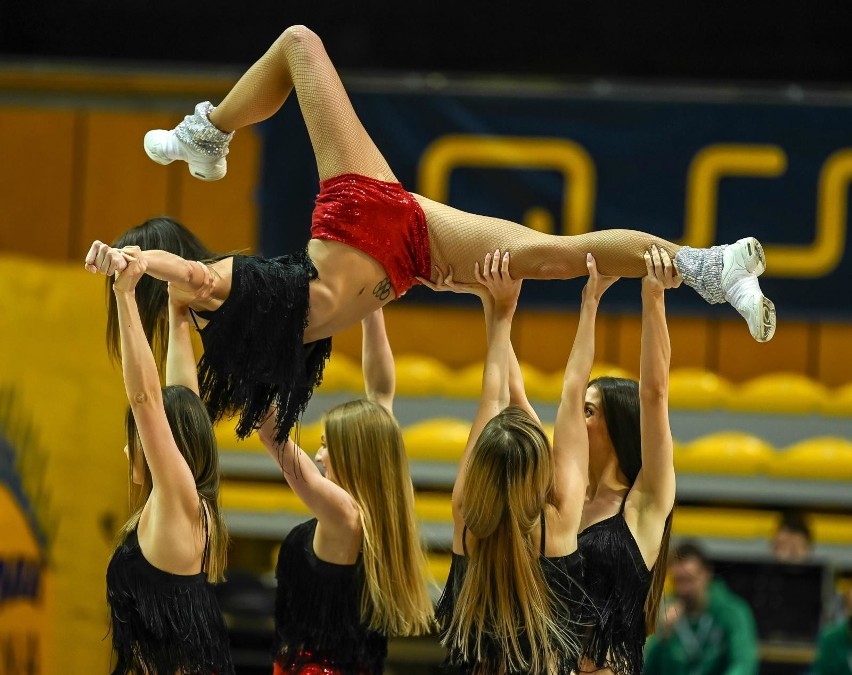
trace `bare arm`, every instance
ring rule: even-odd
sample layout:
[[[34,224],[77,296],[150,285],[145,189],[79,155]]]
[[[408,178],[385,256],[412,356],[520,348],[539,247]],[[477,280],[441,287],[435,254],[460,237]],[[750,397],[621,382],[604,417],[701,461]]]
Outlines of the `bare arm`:
[[[589,279],[583,290],[581,307],[577,331],[572,349],[566,366],[560,402],[556,416],[553,451],[555,471],[555,501],[558,512],[566,521],[574,535],[579,528],[588,480],[589,446],[585,420],[585,395],[594,360],[596,315],[600,299],[605,290],[616,281],[617,277],[603,277],[598,274],[594,258],[589,254],[587,261]]]
[[[324,477],[312,459],[297,445],[290,438],[281,444],[275,442],[275,414],[272,410],[258,432],[262,442],[281,469],[287,483],[322,524],[327,527],[336,528],[358,515],[358,508],[351,496],[339,486]]]
[[[469,283],[456,283],[453,278],[453,269],[450,265],[447,273],[435,266],[437,279],[435,282],[421,277],[416,277],[420,283],[435,291],[449,291],[461,294],[471,294],[479,297],[482,302],[485,315],[487,338],[491,322],[492,298],[489,289],[479,282]],[[536,412],[530,403],[526,395],[522,371],[512,344],[510,342],[508,363],[509,371],[509,404],[524,409],[540,426],[540,420]]]
[[[364,375],[367,398],[383,406],[392,414],[395,389],[395,372],[393,355],[387,335],[382,309],[380,308],[365,317],[362,321],[362,367]]]
[[[156,250],[139,251],[137,247],[126,247],[137,249],[132,255],[144,257],[147,266],[146,273],[155,278],[168,282],[176,289],[195,296],[212,285],[209,296],[222,301],[227,297],[230,290],[230,276],[224,278],[206,265],[197,261],[190,261],[166,251]],[[114,248],[96,240],[92,245],[85,259],[85,267],[89,272],[102,274],[109,276],[126,268],[127,262],[122,250]],[[222,268],[231,267],[222,264],[231,259],[225,259],[215,264]]]
[[[490,309],[486,309],[488,342],[488,347],[484,366],[482,391],[469,436],[460,464],[452,495],[452,501],[455,529],[454,540],[458,540],[456,548],[460,547],[463,522],[462,513],[462,498],[468,460],[481,432],[488,422],[509,404],[509,361],[511,325],[517,303],[521,282],[510,278],[509,271],[509,254],[500,255],[496,252],[486,256],[483,275],[476,268],[477,276],[491,291]]]
[[[673,277],[673,267],[666,253],[653,249],[652,254],[645,254],[649,273],[642,281],[642,325],[639,387],[642,465],[634,487],[641,494],[640,511],[650,510],[657,520],[666,517],[673,507],[675,495],[675,476],[673,460],[673,444],[668,415],[668,384],[671,349],[665,314],[664,290],[679,284],[679,277]]]
[[[135,298],[135,285],[144,272],[144,260],[141,256],[124,270],[112,286],[117,302],[122,354],[122,368],[127,396],[132,410],[147,463],[152,475],[154,489],[161,507],[194,517],[198,514],[198,497],[193,476],[176,444],[166,417],[159,378],[153,355],[145,336]]]
[[[199,393],[196,361],[191,337],[190,328],[189,310],[187,306],[181,306],[170,300],[169,305],[169,336],[166,365],[166,385],[182,385],[187,387],[197,394]]]

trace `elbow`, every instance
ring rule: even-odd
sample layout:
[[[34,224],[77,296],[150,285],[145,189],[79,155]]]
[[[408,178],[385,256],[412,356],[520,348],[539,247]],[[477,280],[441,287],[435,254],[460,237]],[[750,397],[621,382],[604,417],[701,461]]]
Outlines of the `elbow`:
[[[127,394],[130,405],[133,410],[140,410],[146,407],[155,405],[161,402],[161,391],[159,388],[155,389],[142,387],[137,389],[127,389]]]

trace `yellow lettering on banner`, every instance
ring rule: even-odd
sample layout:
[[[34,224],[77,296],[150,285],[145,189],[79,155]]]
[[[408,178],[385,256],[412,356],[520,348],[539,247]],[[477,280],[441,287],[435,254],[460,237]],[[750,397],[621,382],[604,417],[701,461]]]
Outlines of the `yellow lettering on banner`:
[[[764,245],[767,258],[767,274],[771,272],[773,276],[798,277],[820,277],[831,273],[839,264],[844,254],[848,207],[848,191],[852,178],[852,150],[844,149],[833,153],[824,163],[820,173],[817,191],[815,239],[811,245]]]
[[[451,173],[455,169],[465,167],[558,170],[564,177],[564,196],[562,210],[562,234],[581,234],[591,230],[593,221],[596,177],[594,163],[584,148],[577,143],[564,139],[550,138],[496,137],[466,135],[447,135],[436,140],[424,151],[419,163],[417,192],[430,199],[443,203],[447,203]],[[536,229],[554,229],[552,223],[542,213],[541,207],[533,207],[526,213],[525,223]]]
[[[824,276],[832,272],[839,264],[844,254],[848,207],[848,188],[852,180],[852,150],[844,149],[834,153],[825,162],[820,173],[817,192],[815,236],[812,244],[800,245],[775,244],[763,243],[767,259],[767,275],[786,277],[811,278]],[[683,244],[698,247],[705,247],[716,243],[716,224],[719,180],[727,176],[746,176],[775,177],[785,173],[787,162],[786,155],[780,147],[772,145],[716,144],[704,148],[696,154],[690,166],[687,182],[687,203]]]
[[[725,176],[777,177],[785,172],[787,164],[785,152],[779,147],[774,145],[714,144],[701,149],[694,157],[688,170],[685,223],[683,240],[677,243],[699,248],[712,246],[716,241],[716,227],[719,181]]]

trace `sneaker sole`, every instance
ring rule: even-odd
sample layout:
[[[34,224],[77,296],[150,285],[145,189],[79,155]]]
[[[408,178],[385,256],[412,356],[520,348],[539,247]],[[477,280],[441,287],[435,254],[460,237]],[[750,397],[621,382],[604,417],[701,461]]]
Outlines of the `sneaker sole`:
[[[753,337],[759,342],[767,342],[771,340],[775,333],[776,327],[776,312],[774,303],[764,296],[761,303],[760,325],[758,327],[758,334],[752,333]]]

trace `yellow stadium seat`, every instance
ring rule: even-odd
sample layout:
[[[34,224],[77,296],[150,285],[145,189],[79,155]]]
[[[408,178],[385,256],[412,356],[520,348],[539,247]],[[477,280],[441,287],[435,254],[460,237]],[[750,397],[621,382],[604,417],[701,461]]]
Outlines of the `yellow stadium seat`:
[[[323,432],[323,423],[319,420],[314,423],[298,425],[291,433],[292,439],[307,453],[312,456],[320,446]]]
[[[459,398],[478,399],[481,393],[482,387],[483,368],[484,364],[478,363],[466,367],[460,370],[453,372],[445,384],[444,395],[450,397]]]
[[[620,367],[611,364],[603,363],[594,364],[589,378],[590,381],[600,377],[609,377],[636,380],[638,379],[633,373]],[[560,377],[563,375],[560,372]]]
[[[217,446],[220,451],[237,451],[260,452],[267,452],[257,435],[253,434],[244,440],[239,440],[236,435],[235,430],[238,420],[237,416],[229,419],[223,419],[214,426],[214,431],[217,443]]]
[[[403,429],[403,436],[409,458],[419,460],[456,463],[461,459],[470,431],[470,421],[453,418],[434,418],[410,425]]]
[[[841,416],[848,416],[852,417],[852,384],[848,384],[829,393],[823,403],[821,411],[823,414]]]
[[[422,521],[432,522],[453,523],[451,494],[447,493],[439,493],[417,492],[415,495],[415,512],[418,519]]]
[[[672,533],[680,537],[697,537],[753,539],[771,537],[777,526],[777,516],[774,512],[731,509],[691,507],[677,507],[672,522]]]
[[[441,362],[431,357],[419,355],[403,355],[395,358],[396,381],[396,393],[400,395],[415,396],[440,396],[444,394],[446,389],[446,384],[453,376],[452,372]]]
[[[755,378],[745,383],[730,397],[728,406],[730,410],[740,411],[796,414],[803,414],[817,412],[823,407],[828,395],[824,386],[804,376],[794,373],[776,373]]]
[[[683,368],[671,371],[669,379],[669,400],[672,407],[683,409],[702,410],[724,407],[731,397],[733,388],[727,380],[713,373],[698,369]]]
[[[852,480],[852,443],[844,438],[830,437],[817,437],[800,442],[781,452],[769,468],[769,475],[780,477],[806,479]]]
[[[349,392],[357,394],[363,393],[364,389],[363,377],[360,365],[341,354],[334,354],[329,360],[324,369],[322,382],[319,389],[322,393]]]
[[[814,541],[823,544],[827,544],[844,545],[848,546],[852,545],[852,517],[845,515],[821,514],[816,514],[809,517],[809,523],[812,529]]]
[[[428,570],[433,580],[440,585],[444,585],[448,578],[452,559],[451,555],[443,554],[430,553],[427,558]]]
[[[765,473],[778,455],[771,445],[761,439],[742,432],[719,432],[695,440],[685,445],[676,455],[676,469],[682,472],[735,475],[757,475]]]

